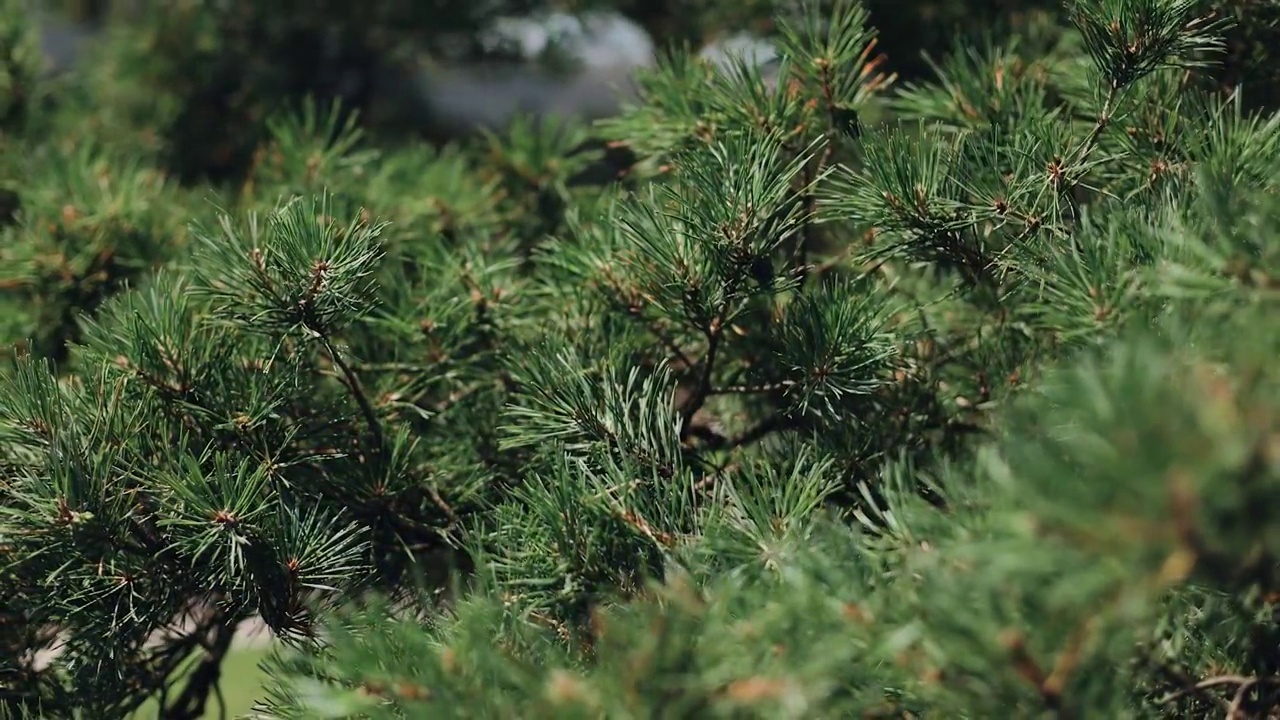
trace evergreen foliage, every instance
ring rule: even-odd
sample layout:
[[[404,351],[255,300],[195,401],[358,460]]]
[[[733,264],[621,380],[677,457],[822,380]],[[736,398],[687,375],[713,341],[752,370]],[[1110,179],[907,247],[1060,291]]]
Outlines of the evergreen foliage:
[[[247,159],[239,173],[186,172],[218,152],[201,129],[223,117],[170,93],[184,85],[136,68],[140,46],[121,39],[87,78],[42,78],[17,0],[7,0],[0,21],[0,160],[15,209],[0,225],[6,340],[15,343],[0,386],[0,708],[11,717],[123,717],[153,698],[166,718],[196,718],[217,702],[220,666],[237,628],[258,617],[285,641],[268,662],[273,680],[254,718],[581,717],[1275,717],[1280,706],[1280,336],[1280,116],[1222,80],[1230,39],[1259,32],[1194,0],[1072,0],[1058,29],[958,43],[929,79],[898,82],[879,53],[870,16],[856,0],[775,4],[779,65],[714,67],[678,50],[642,78],[635,106],[598,126],[534,119],[447,146],[380,142],[346,106],[312,87],[256,86],[219,135]],[[182,19],[214,43],[173,41],[195,66],[240,46],[220,24],[258,4],[190,3],[142,23],[152,33]],[[634,153],[634,167],[602,186],[578,182],[605,145]],[[153,72],[183,77],[187,64],[163,62]]]

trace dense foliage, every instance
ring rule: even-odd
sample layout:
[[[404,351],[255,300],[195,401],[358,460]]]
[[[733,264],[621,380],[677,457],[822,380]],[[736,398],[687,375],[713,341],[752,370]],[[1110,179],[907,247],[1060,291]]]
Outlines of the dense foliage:
[[[0,385],[0,705],[12,717],[122,717],[157,696],[166,718],[197,718],[217,697],[218,669],[237,628],[258,617],[286,642],[271,662],[273,682],[255,717],[1274,717],[1280,706],[1280,473],[1280,118],[1221,69],[1233,39],[1266,34],[1195,0],[1074,0],[1056,26],[956,43],[927,80],[899,81],[887,68],[866,9],[854,1],[772,4],[779,65],[714,67],[677,50],[640,78],[641,98],[620,116],[594,126],[534,119],[445,146],[370,136],[355,113],[313,84],[249,73],[235,112],[184,95],[175,64],[146,65],[145,44],[122,33],[85,72],[57,80],[39,74],[30,26],[11,0],[0,20],[3,334],[14,346]],[[220,22],[271,29],[270,17],[233,18],[265,4],[185,2],[154,15],[141,32],[211,74],[224,53],[253,50]],[[578,182],[606,146],[627,149],[636,163],[606,184]],[[208,33],[165,35],[162,19]]]

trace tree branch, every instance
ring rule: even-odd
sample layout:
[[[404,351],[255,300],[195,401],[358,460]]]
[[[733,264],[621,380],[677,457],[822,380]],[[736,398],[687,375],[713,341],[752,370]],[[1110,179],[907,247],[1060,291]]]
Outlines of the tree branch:
[[[170,706],[161,708],[159,720],[198,720],[203,717],[210,692],[217,692],[221,677],[222,664],[230,647],[238,621],[228,623],[219,610],[215,612],[216,619],[210,630],[212,638],[206,646],[206,655],[197,665],[191,674],[182,692]]]
[[[342,357],[332,343],[327,334],[321,334],[320,338],[331,360],[338,368],[342,374],[344,382],[359,406],[369,427],[369,433],[374,452],[380,454],[384,448],[383,432],[380,421],[357,375],[352,368]]]
[[[1168,694],[1158,700],[1157,704],[1168,704],[1191,695],[1201,695],[1226,707],[1226,720],[1236,720],[1243,717],[1241,709],[1249,691],[1259,685],[1280,685],[1280,676],[1255,677],[1236,675],[1223,675],[1204,679],[1190,686]],[[1228,703],[1218,696],[1206,693],[1204,691],[1223,686],[1235,686],[1236,690],[1232,701]]]
[[[723,323],[728,307],[727,302],[720,312],[711,322],[707,330],[708,348],[704,361],[702,374],[694,391],[683,410],[680,437],[681,442],[687,440],[692,429],[692,420],[694,416],[705,404],[710,395],[712,374],[724,328]]]

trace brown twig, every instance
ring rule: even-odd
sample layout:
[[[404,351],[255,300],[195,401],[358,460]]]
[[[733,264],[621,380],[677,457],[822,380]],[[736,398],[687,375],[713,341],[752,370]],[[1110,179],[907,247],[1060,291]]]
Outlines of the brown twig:
[[[1280,676],[1267,676],[1263,677],[1235,675],[1222,675],[1208,678],[1197,682],[1190,686],[1168,694],[1158,700],[1158,704],[1168,704],[1193,694],[1199,694],[1225,706],[1226,720],[1239,720],[1244,717],[1242,710],[1244,702],[1250,690],[1259,685],[1267,684],[1280,685]],[[1223,686],[1236,686],[1232,701],[1228,703],[1218,696],[1203,692]]]
[[[705,404],[710,395],[712,376],[724,329],[723,321],[728,311],[728,302],[706,328],[708,347],[704,360],[703,370],[698,383],[682,411],[682,419],[680,438],[682,442],[687,440],[692,430],[692,421],[694,416]]]
[[[449,526],[445,532],[451,532],[457,528],[461,523],[460,519],[453,508],[446,502],[434,486],[427,486],[427,491],[433,502],[446,516],[449,520]]]
[[[344,383],[347,387],[359,406],[368,424],[368,430],[373,447],[373,451],[377,454],[381,454],[384,440],[382,427],[376,412],[363,388],[358,376],[333,345],[327,334],[321,334],[320,338],[330,359],[339,369],[342,374]]]
[[[1259,684],[1260,678],[1248,678],[1241,682],[1227,711],[1226,720],[1242,720],[1244,717],[1242,710],[1245,699],[1252,688]]]
[[[1001,634],[1000,642],[1009,653],[1016,673],[1035,689],[1044,704],[1048,709],[1056,711],[1061,709],[1062,695],[1054,688],[1047,683],[1049,677],[1031,654],[1026,644],[1026,640],[1022,633],[1015,630],[1009,630]]]

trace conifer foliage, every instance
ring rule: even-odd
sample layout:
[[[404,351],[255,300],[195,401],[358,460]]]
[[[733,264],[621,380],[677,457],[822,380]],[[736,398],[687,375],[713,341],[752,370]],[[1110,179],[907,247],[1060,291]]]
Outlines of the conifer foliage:
[[[592,127],[536,120],[446,147],[378,144],[342,106],[311,100],[273,115],[244,178],[223,186],[179,184],[146,144],[87,142],[107,131],[77,119],[76,88],[42,87],[9,15],[0,22],[0,72],[12,91],[0,105],[6,168],[19,208],[0,230],[7,340],[17,343],[0,385],[0,707],[14,717],[125,717],[151,697],[167,718],[196,718],[219,701],[219,669],[237,628],[258,617],[282,640],[256,718],[1003,717],[1275,717],[1280,700],[1280,248],[1280,115],[1245,111],[1245,89],[1224,94],[1213,73],[1232,25],[1193,0],[1073,0],[1054,32],[958,44],[929,81],[896,82],[858,2],[778,4],[776,68],[739,60],[719,68],[677,51],[640,79],[641,96],[620,116]],[[603,187],[573,181],[593,162],[591,139],[632,152],[635,166]]]

